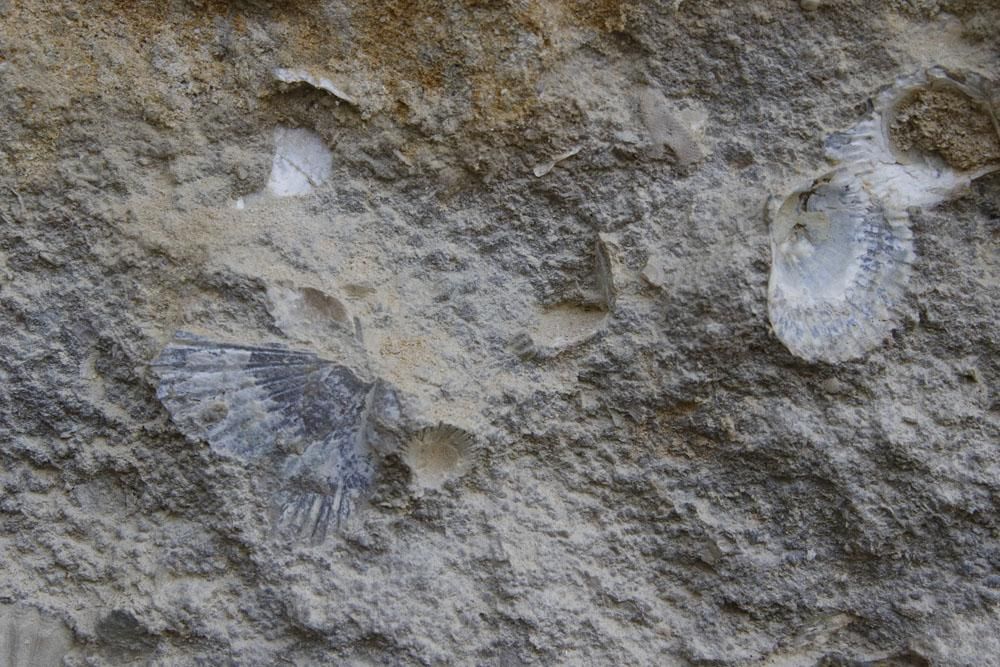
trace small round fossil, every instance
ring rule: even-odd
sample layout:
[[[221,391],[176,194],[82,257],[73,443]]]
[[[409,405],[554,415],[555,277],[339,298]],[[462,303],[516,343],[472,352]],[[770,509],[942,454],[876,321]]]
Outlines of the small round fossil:
[[[411,471],[414,485],[422,489],[439,489],[447,482],[464,474],[472,466],[477,448],[474,436],[470,433],[454,426],[441,423],[436,426],[422,429],[403,447],[402,459]]]

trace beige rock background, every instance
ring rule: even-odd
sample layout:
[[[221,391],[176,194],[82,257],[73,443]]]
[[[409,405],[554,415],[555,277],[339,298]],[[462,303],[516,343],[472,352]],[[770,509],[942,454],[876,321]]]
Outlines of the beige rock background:
[[[38,656],[61,654],[70,665],[296,664],[1000,665],[1000,541],[998,537],[1000,382],[1000,174],[982,177],[964,196],[912,219],[917,253],[904,327],[864,359],[835,366],[798,361],[769,332],[766,297],[770,252],[763,203],[823,170],[822,138],[853,123],[874,93],[900,75],[936,64],[1000,79],[1000,5],[993,1],[587,2],[580,0],[55,2],[0,0],[0,642],[12,664],[33,664],[13,638],[38,627]],[[266,469],[225,458],[181,433],[157,399],[149,364],[179,329],[238,344],[277,342],[360,366],[392,383],[426,426],[442,421],[474,434],[479,448],[468,472],[433,489],[414,484],[400,454],[389,446],[369,505],[320,545],[285,539],[270,528]],[[308,130],[329,152],[329,177],[295,198],[268,192],[278,127]],[[305,70],[337,92],[275,79],[277,69]],[[360,353],[343,335],[361,331]]]

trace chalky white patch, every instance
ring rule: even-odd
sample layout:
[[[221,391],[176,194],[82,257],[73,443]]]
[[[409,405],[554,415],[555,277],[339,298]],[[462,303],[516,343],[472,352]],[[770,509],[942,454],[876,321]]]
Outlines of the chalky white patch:
[[[268,192],[275,196],[284,197],[306,195],[329,178],[332,170],[332,154],[323,141],[316,133],[306,129],[277,127],[274,134],[275,152],[272,162],[272,168],[267,187]]]
[[[0,605],[0,661],[6,667],[38,667],[44,665],[61,665],[65,656],[73,646],[72,635],[66,625],[56,618],[27,605]]]

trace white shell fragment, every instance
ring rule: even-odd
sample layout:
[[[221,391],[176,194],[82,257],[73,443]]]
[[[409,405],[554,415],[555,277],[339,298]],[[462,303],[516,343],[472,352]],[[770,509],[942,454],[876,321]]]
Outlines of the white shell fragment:
[[[352,105],[357,106],[358,102],[357,99],[347,93],[341,88],[337,86],[329,79],[325,77],[315,75],[303,69],[294,69],[278,68],[274,70],[274,75],[279,81],[290,84],[303,83],[327,92],[339,99]]]
[[[322,541],[328,529],[346,519],[371,486],[374,475],[373,454],[366,437],[369,400],[374,385],[359,378],[351,369],[306,353],[279,347],[255,347],[216,343],[181,332],[151,365],[160,380],[157,395],[181,430],[190,438],[207,441],[214,451],[248,461],[263,459],[274,460],[284,485],[275,502],[276,525],[280,530],[315,541]]]
[[[533,169],[534,176],[541,177],[549,173],[557,164],[578,154],[583,147],[577,146],[555,156],[550,160],[536,165]]]
[[[932,207],[957,194],[975,178],[1000,167],[1000,144],[997,136],[994,112],[977,77],[955,77],[938,67],[904,79],[877,95],[872,112],[849,130],[831,135],[826,142],[828,156],[839,166],[769,209],[772,264],[769,286],[769,316],[776,335],[793,354],[809,361],[837,362],[857,358],[879,345],[902,318],[904,297],[914,256],[908,209]],[[976,113],[955,115],[952,128],[944,107],[957,105],[982,110],[982,118],[971,118]],[[977,131],[984,135],[970,142],[966,138]]]
[[[283,197],[306,195],[323,183],[330,177],[332,170],[332,154],[320,136],[309,130],[298,128],[277,127],[274,134],[275,151],[272,161],[272,168],[266,189],[274,196]]]

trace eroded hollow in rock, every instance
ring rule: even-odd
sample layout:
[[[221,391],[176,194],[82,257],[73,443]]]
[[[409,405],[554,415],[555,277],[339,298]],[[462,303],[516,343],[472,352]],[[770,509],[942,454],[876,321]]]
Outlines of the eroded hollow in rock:
[[[903,153],[913,152],[937,155],[953,168],[964,171],[973,171],[1000,161],[1000,133],[995,116],[985,103],[979,102],[950,85],[915,90],[899,102],[889,126],[889,135],[894,146]]]

